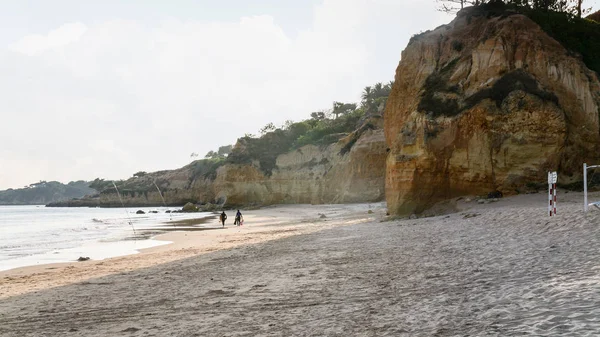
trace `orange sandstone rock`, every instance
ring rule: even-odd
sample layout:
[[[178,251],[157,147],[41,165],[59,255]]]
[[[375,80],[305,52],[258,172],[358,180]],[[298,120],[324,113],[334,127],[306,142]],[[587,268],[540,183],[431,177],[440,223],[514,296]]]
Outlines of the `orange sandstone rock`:
[[[469,10],[461,12],[453,22],[413,38],[404,51],[396,72],[395,81],[385,112],[385,138],[390,151],[386,166],[386,197],[390,214],[408,214],[423,211],[438,201],[466,194],[485,194],[498,189],[506,195],[514,193],[529,182],[545,182],[547,170],[557,170],[563,183],[578,178],[583,161],[598,158],[600,85],[597,75],[547,34],[535,23],[523,15],[514,14],[490,18]]]

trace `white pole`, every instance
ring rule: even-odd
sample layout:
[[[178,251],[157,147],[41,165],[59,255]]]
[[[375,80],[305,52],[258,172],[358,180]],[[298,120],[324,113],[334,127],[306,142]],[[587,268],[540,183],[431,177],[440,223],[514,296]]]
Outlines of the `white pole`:
[[[553,212],[554,216],[556,216],[557,208],[556,204],[557,202],[557,192],[556,185],[554,182],[553,187]]]
[[[583,165],[583,173],[584,197],[584,212],[587,213],[588,211],[587,189],[587,165],[585,162]]]

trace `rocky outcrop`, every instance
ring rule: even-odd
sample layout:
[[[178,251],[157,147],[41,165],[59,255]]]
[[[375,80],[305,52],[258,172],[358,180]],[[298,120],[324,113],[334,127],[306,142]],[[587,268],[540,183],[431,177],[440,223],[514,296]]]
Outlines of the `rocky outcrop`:
[[[197,206],[190,202],[189,202],[185,204],[182,209],[183,212],[198,212],[199,210],[199,208]]]
[[[350,135],[341,141],[327,146],[308,145],[276,157],[275,168],[270,172],[263,171],[257,161],[246,164],[228,164],[218,167],[213,173],[210,168],[200,167],[194,163],[177,170],[149,173],[141,177],[134,177],[124,182],[121,193],[124,206],[159,206],[164,204],[180,206],[188,202],[223,207],[259,206],[284,203],[309,203],[314,204],[383,201],[385,190],[385,162],[387,154],[384,135],[381,122],[376,126]],[[109,188],[96,196],[50,205],[53,206],[84,206],[121,207],[121,201],[113,189]],[[156,182],[164,196],[164,203],[154,184]]]
[[[384,182],[386,149],[383,130],[368,130],[358,139],[347,154],[340,155],[344,142],[335,143],[324,148],[317,146],[309,145],[279,156],[276,162],[277,169],[269,176],[262,172],[256,164],[248,165],[227,165],[219,168],[213,186],[215,198],[229,205],[241,205],[254,204],[259,205],[283,203],[309,203],[313,204],[365,202],[383,200],[385,191]]]
[[[197,167],[193,163],[179,169],[153,172],[140,177],[132,177],[120,185],[121,200],[113,188],[109,187],[99,193],[82,198],[48,204],[49,207],[120,207],[124,206],[131,207],[167,206],[181,206],[189,202],[195,202],[212,199],[213,194],[210,188],[211,181],[196,174]]]
[[[402,59],[396,71],[395,82],[385,112],[385,137],[390,150],[386,167],[386,197],[390,214],[406,214],[422,211],[441,200],[467,194],[486,194],[497,189],[505,194],[515,193],[529,182],[544,182],[547,170],[557,170],[563,183],[578,179],[583,161],[597,157],[599,140],[598,118],[600,99],[600,85],[596,73],[588,69],[582,61],[564,48],[526,16],[508,12],[493,18],[477,8],[462,11],[452,23],[413,38],[402,54]]]

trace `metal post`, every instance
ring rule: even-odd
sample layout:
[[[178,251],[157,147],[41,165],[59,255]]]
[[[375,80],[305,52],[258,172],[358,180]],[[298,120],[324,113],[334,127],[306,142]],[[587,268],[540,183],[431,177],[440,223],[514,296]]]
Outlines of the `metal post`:
[[[588,212],[588,208],[587,189],[587,165],[585,162],[583,165],[583,176],[584,194],[584,212],[586,213]]]

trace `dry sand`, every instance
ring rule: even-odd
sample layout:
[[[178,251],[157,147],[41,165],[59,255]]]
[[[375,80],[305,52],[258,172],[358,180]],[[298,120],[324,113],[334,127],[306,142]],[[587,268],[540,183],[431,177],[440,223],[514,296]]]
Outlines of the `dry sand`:
[[[486,205],[461,200],[456,204],[462,211],[448,215],[421,219],[380,222],[384,211],[381,207],[367,215],[368,205],[288,206],[247,212],[245,227],[211,231],[167,234],[176,244],[155,248],[135,256],[49,267],[54,269],[19,270],[0,274],[0,336],[363,336],[509,336],[516,335],[595,336],[600,332],[600,211],[594,209],[586,218],[582,213],[581,193],[559,193],[559,216],[551,218],[546,215],[547,198],[544,193],[511,197]],[[328,218],[320,219],[317,213],[325,213]]]

